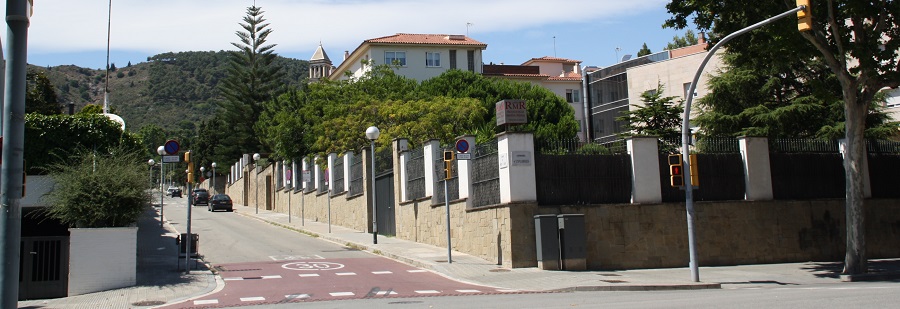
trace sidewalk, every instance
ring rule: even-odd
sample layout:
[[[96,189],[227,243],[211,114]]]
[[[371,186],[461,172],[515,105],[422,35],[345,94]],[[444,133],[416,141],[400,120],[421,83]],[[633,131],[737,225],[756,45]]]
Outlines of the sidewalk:
[[[433,246],[379,235],[377,244],[373,244],[372,234],[337,226],[331,226],[331,233],[327,223],[306,221],[302,223],[299,217],[288,218],[286,214],[263,210],[235,204],[236,214],[263,221],[278,226],[309,234],[343,245],[347,245],[433,271],[449,278],[474,284],[521,291],[624,291],[766,287],[841,283],[841,262],[818,262],[710,267],[699,267],[700,282],[692,282],[690,268],[651,269],[612,271],[546,271],[533,268],[503,268],[483,259],[458,252],[452,252],[452,263],[447,264],[447,248]],[[174,239],[178,232],[168,224],[160,228],[157,208],[147,211],[139,221],[137,285],[133,287],[57,299],[22,301],[18,303],[19,308],[67,308],[71,309],[124,308],[145,308],[175,303],[202,296],[222,287],[224,283],[201,263],[199,269],[186,274],[176,270],[175,254],[177,250]],[[873,273],[853,278],[843,278],[847,281],[900,279],[900,259],[869,261]]]

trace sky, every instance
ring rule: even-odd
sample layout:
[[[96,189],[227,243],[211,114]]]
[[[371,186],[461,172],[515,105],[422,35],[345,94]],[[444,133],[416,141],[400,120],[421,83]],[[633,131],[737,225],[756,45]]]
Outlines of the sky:
[[[662,24],[668,16],[665,0],[630,1],[626,0],[466,0],[447,1],[426,0],[256,0],[255,4],[261,8],[272,32],[266,43],[275,44],[274,52],[285,57],[308,61],[320,43],[336,67],[342,61],[344,51],[354,51],[364,40],[402,33],[427,34],[463,34],[488,45],[482,56],[485,63],[518,65],[532,58],[551,56],[582,61],[582,66],[608,67],[627,54],[635,55],[645,42],[652,52],[659,52],[677,35],[683,35],[685,30],[663,29]],[[108,45],[110,52],[110,62],[120,67],[147,61],[147,57],[166,52],[236,50],[231,42],[238,42],[237,32],[249,6],[254,5],[252,0],[36,0],[28,32],[28,63],[40,66],[74,65],[95,69],[105,68]],[[0,31],[5,56],[7,49],[7,31]],[[0,3],[3,17],[7,8]]]

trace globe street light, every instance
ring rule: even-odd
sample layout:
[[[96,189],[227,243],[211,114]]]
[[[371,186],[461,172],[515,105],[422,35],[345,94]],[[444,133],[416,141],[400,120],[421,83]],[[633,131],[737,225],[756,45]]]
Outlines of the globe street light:
[[[379,129],[375,126],[371,126],[365,132],[366,136],[371,142],[371,151],[372,173],[372,222],[373,244],[377,244],[377,207],[375,179],[375,140],[379,137],[380,133]]]
[[[212,173],[212,188],[214,193],[218,193],[216,192],[215,181],[215,173],[216,163],[214,162],[211,163]]]
[[[258,184],[259,186],[258,177],[259,172],[258,167],[258,161],[260,158],[260,154],[256,152],[253,156],[255,173],[256,173],[255,190],[256,191],[255,195],[256,203],[255,201],[256,210],[256,214],[258,214],[259,207],[258,198]]]
[[[200,166],[202,167],[200,167],[200,172],[201,178],[205,177],[205,167]],[[201,184],[198,184],[198,189],[200,185]]]
[[[157,149],[157,153],[161,156],[160,165],[160,171],[161,169],[160,178],[160,226],[162,227],[164,224],[164,205],[163,201],[164,197],[164,190],[165,192],[164,183],[165,176],[164,169],[164,162],[163,157],[166,153],[165,146],[159,146]]]
[[[152,191],[152,168],[156,162],[152,159],[149,159],[147,163],[148,163],[149,166],[148,171],[149,169],[149,182],[151,185],[151,193]]]

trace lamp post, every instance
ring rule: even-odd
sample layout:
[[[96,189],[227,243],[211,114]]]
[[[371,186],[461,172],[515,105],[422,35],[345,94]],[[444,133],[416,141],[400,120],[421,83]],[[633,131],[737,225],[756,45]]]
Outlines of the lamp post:
[[[371,142],[371,151],[372,173],[372,222],[373,244],[377,244],[377,207],[375,179],[375,140],[379,137],[380,133],[379,129],[375,126],[371,126],[365,132],[366,136]]]
[[[151,193],[152,191],[152,168],[156,162],[152,159],[149,159],[147,163],[148,163],[149,167],[148,169],[149,171],[149,182],[151,185]]]
[[[256,191],[255,196],[256,201],[255,203],[256,209],[255,211],[257,215],[258,213],[259,208],[258,199],[258,184],[259,186],[258,177],[259,172],[258,169],[258,161],[260,158],[260,154],[256,152],[253,156],[255,173],[256,173],[255,190]]]
[[[212,188],[214,193],[218,193],[216,192],[215,181],[215,173],[216,163],[214,162],[211,163],[212,173]]]
[[[205,167],[200,166],[202,167],[200,167],[200,172],[201,178],[204,177],[205,177]],[[199,189],[200,185],[199,182],[197,186]]]
[[[164,162],[163,157],[166,153],[165,146],[158,146],[157,151],[161,158],[160,163],[161,174],[160,172],[160,226],[162,227],[164,224],[164,203],[163,203],[165,187],[164,186],[165,175],[164,170]]]

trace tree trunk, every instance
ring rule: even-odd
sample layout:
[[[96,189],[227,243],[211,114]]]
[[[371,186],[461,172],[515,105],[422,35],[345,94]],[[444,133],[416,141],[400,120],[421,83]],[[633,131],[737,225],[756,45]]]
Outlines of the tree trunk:
[[[848,96],[845,91],[846,139],[846,147],[844,155],[844,163],[846,178],[846,251],[843,274],[861,274],[867,272],[867,264],[865,234],[865,215],[863,186],[862,175],[863,159],[866,154],[865,149],[864,131],[868,105],[863,103],[853,94]]]

